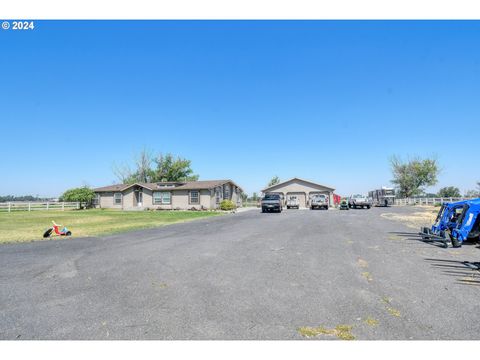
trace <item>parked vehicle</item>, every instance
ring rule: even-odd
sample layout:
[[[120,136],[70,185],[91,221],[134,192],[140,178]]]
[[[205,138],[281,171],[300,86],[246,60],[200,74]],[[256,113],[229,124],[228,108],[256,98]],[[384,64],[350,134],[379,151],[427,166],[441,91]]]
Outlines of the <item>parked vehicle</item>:
[[[300,203],[298,197],[295,195],[287,195],[287,199],[286,203],[287,209],[289,209],[294,208],[299,209],[299,205]]]
[[[438,213],[435,221],[431,228],[423,227],[419,233],[424,240],[429,240],[433,242],[442,242],[447,248],[449,239],[453,247],[461,247],[464,240],[471,239],[478,239],[480,232],[480,199],[474,199],[450,203],[443,204]]]
[[[375,206],[383,206],[387,207],[393,205],[394,205],[395,199],[395,192],[394,188],[385,187],[381,187],[383,188],[375,190],[369,192],[368,196],[372,199],[372,205]]]
[[[261,201],[261,203],[262,213],[263,213],[271,211],[281,212],[283,210],[282,203],[282,199],[280,195],[278,194],[266,194]]]
[[[328,210],[329,205],[328,200],[328,196],[323,194],[317,194],[313,196],[312,195],[310,202],[310,209],[324,209]]]
[[[357,207],[370,209],[370,208],[372,204],[372,200],[367,196],[359,194],[356,194],[349,197],[349,207],[352,208],[359,208]]]
[[[349,210],[348,201],[348,199],[346,198],[342,198],[340,201],[339,205],[339,209],[342,210]]]

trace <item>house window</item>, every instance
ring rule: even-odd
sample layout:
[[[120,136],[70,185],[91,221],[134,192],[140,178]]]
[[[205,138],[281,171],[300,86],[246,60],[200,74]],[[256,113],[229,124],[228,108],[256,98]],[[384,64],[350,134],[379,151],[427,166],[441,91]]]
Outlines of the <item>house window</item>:
[[[198,204],[200,203],[199,192],[200,191],[190,191],[190,198],[189,200],[190,204]]]
[[[221,200],[221,191],[222,190],[218,189],[216,191],[216,204],[219,204]]]
[[[153,204],[158,205],[172,204],[171,203],[171,193],[169,192],[153,192]]]
[[[226,185],[224,185],[224,199],[230,199],[230,188],[228,184]]]
[[[96,193],[94,198],[93,201],[93,205],[99,205],[100,203],[100,194],[98,193]]]
[[[118,193],[114,193],[114,204],[117,205],[121,205],[122,203],[122,193],[116,192]]]

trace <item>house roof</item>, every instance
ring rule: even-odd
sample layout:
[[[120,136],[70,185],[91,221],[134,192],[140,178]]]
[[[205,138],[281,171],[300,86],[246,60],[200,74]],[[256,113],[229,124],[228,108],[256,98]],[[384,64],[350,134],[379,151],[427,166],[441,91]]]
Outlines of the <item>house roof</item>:
[[[262,190],[264,193],[269,191],[273,188],[280,187],[285,184],[296,180],[304,182],[311,184],[315,186],[318,186],[329,189],[333,191],[335,190],[335,188],[325,185],[317,183],[307,180],[296,177],[295,177],[286,181],[273,185]]]
[[[203,181],[172,182],[141,183],[127,184],[118,184],[92,189],[96,192],[110,192],[115,191],[120,192],[124,191],[129,188],[136,185],[153,191],[158,190],[190,190],[211,189],[222,185],[226,183],[231,183],[239,188],[243,191],[243,189],[236,184],[231,180],[207,180]],[[164,185],[174,185],[170,187]]]

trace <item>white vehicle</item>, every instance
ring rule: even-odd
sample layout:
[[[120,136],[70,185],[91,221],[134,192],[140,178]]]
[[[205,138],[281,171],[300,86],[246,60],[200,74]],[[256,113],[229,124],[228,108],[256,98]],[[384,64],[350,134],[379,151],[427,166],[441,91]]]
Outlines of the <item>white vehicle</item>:
[[[349,208],[365,208],[370,209],[372,205],[372,199],[367,196],[359,194],[355,194],[355,195],[350,196],[348,202]]]
[[[395,192],[394,188],[385,187],[381,187],[383,188],[375,190],[369,192],[369,197],[371,197],[373,202],[374,207],[375,206],[383,206],[388,207],[386,206],[394,205],[395,197]]]
[[[286,205],[288,210],[289,209],[294,208],[299,209],[299,202],[300,204],[298,197],[294,195],[289,195],[287,198]]]
[[[328,210],[329,204],[328,200],[328,196],[323,194],[317,194],[313,196],[312,195],[310,202],[310,208],[311,210],[315,209],[319,209],[322,208]]]

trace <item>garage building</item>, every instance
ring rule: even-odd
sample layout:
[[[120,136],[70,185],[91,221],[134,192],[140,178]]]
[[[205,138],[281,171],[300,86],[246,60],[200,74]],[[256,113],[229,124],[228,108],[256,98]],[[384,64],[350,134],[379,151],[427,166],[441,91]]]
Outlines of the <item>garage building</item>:
[[[289,180],[269,187],[262,190],[262,194],[271,193],[276,193],[281,195],[285,205],[290,196],[295,196],[299,199],[300,207],[310,207],[310,199],[316,194],[326,194],[329,198],[329,204],[334,204],[334,199],[333,197],[335,189],[331,187],[298,178],[293,178]]]

